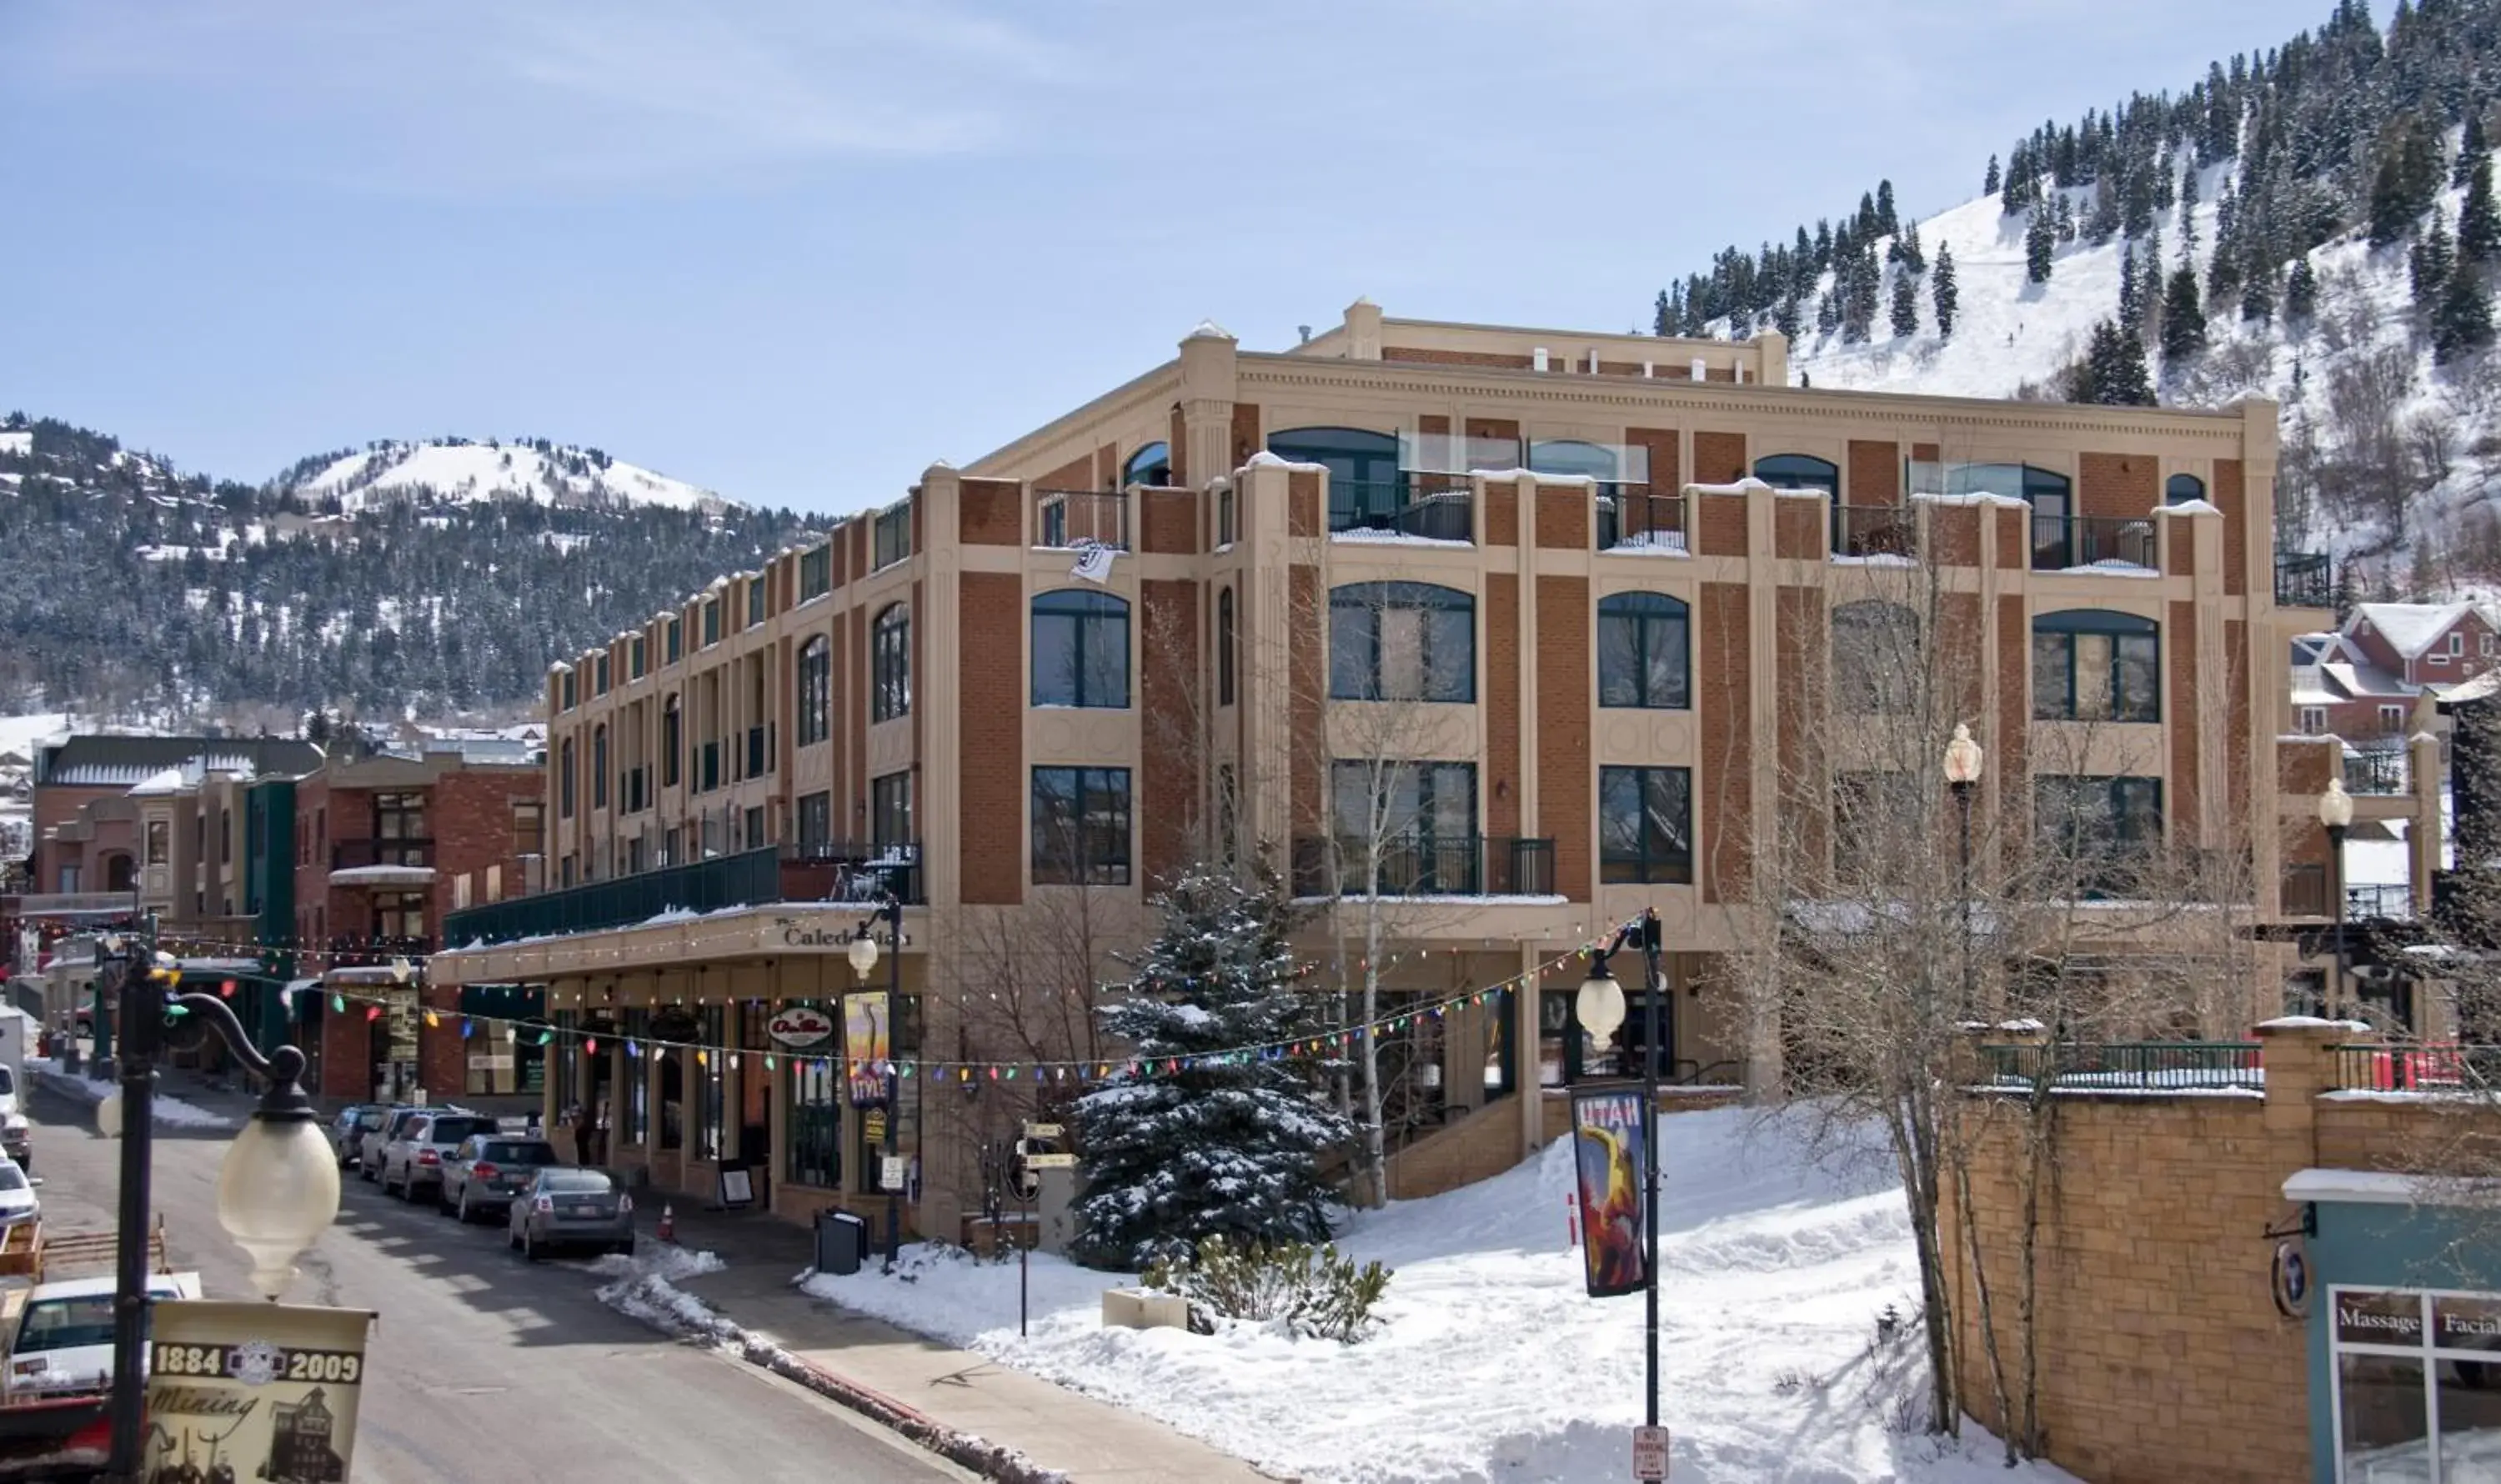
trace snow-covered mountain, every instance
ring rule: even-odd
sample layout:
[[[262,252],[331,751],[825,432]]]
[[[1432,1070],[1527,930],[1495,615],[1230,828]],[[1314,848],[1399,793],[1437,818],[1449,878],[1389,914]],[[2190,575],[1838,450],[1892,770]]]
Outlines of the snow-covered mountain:
[[[319,455],[292,466],[274,483],[278,490],[319,503],[336,497],[342,510],[353,512],[389,499],[433,503],[517,497],[555,506],[648,505],[717,513],[731,504],[715,492],[616,458],[600,450],[555,444],[544,439],[472,441],[458,437],[414,441],[383,440],[360,451]]]

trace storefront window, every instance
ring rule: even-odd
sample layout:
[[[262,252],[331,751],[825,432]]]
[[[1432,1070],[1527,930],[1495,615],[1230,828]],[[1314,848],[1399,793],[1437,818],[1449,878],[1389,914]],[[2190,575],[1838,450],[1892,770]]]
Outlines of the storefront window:
[[[2501,1479],[2501,1296],[2340,1288],[2333,1291],[2338,1477],[2350,1484],[2389,1484],[2437,1478],[2453,1484]]]
[[[628,1056],[624,1067],[625,1078],[623,1117],[619,1137],[624,1144],[642,1146],[649,1138],[648,1081],[642,1057]],[[648,1056],[649,1011],[640,1009],[627,1009],[620,1014],[620,1033]]]
[[[703,1008],[697,1019],[702,1029],[698,1043],[705,1049],[703,1062],[696,1069],[700,1084],[697,1157],[707,1161],[721,1160],[724,1144],[723,1121],[726,1062],[725,1007],[717,1004]]]
[[[786,1065],[786,1179],[794,1184],[825,1188],[841,1187],[841,1133],[842,1079],[832,1060],[824,1058],[791,1058]]]

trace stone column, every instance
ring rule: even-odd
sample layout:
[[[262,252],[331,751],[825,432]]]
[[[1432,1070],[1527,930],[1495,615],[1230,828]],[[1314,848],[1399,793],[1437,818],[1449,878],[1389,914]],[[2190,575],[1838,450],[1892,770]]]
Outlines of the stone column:
[[[2265,1125],[2270,1137],[2295,1141],[2306,1163],[2317,1164],[2316,1096],[2337,1087],[2336,1046],[2372,1039],[2367,1027],[2357,1023],[2318,1020],[2306,1017],[2287,1017],[2259,1024],[2255,1030],[2265,1076]]]

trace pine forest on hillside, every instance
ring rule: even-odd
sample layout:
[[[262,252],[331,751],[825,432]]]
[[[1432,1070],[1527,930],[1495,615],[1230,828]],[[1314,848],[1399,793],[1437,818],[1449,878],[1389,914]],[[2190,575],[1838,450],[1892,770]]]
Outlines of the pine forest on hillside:
[[[2045,122],[1975,169],[1975,200],[1915,220],[1883,182],[1848,213],[1750,252],[1732,246],[1656,296],[1653,326],[1661,334],[1742,335],[1774,328],[1791,337],[1795,371],[1812,386],[2208,408],[2258,394],[2284,403],[2279,516],[2287,546],[2333,548],[2355,572],[2355,589],[2392,596],[2501,590],[2501,386],[2495,386],[2493,289],[2501,269],[2490,143],[2501,122],[2501,0],[2401,2],[2383,31],[2362,0],[2339,0],[2326,23],[2267,51],[2214,62],[2183,92],[2142,93],[2066,123]]]
[[[114,438],[57,422],[14,415],[0,421],[0,550],[8,553],[9,581],[0,585],[0,715],[66,709],[181,723],[222,719],[258,706],[294,714],[325,708],[380,720],[404,714],[503,717],[534,710],[549,663],[641,623],[724,572],[751,567],[801,533],[798,517],[709,501],[702,510],[594,497],[585,503],[406,488],[383,499],[304,489],[304,479],[351,455],[322,455],[261,487],[180,474],[162,460],[123,450]],[[559,481],[601,474],[607,455],[527,443]],[[378,445],[368,464],[406,459],[409,445]]]

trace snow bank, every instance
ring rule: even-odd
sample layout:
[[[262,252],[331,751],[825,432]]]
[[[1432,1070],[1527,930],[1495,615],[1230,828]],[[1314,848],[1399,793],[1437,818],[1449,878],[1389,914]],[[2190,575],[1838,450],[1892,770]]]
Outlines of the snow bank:
[[[62,1069],[56,1059],[27,1058],[27,1068],[55,1090],[91,1106],[119,1092],[117,1085],[82,1073],[73,1074]],[[159,1092],[153,1096],[151,1105],[157,1127],[233,1128],[233,1120]]]
[[[1623,1478],[1644,1376],[1641,1299],[1590,1300],[1565,1232],[1571,1152],[1561,1141],[1493,1181],[1352,1218],[1341,1245],[1393,1266],[1380,1335],[1357,1346],[1294,1340],[1247,1325],[1211,1336],[1102,1328],[1099,1294],[1131,1281],[1038,1254],[1032,1261],[1032,1338],[1017,1338],[1017,1269],[946,1249],[912,1248],[896,1275],[809,1276],[806,1291],[1147,1413],[1274,1471],[1330,1484]],[[1918,1288],[1906,1210],[1873,1133],[1847,1160],[1809,1161],[1796,1124],[1729,1108],[1662,1119],[1662,1391],[1679,1481],[1890,1481],[1894,1484],[2044,1483],[2068,1476],[2045,1467],[2006,1471],[1979,1429],[1955,1446],[1896,1426],[1918,1411],[1924,1363],[1908,1323]],[[1877,1317],[1890,1304],[1906,1320],[1893,1342],[1878,1343]]]

